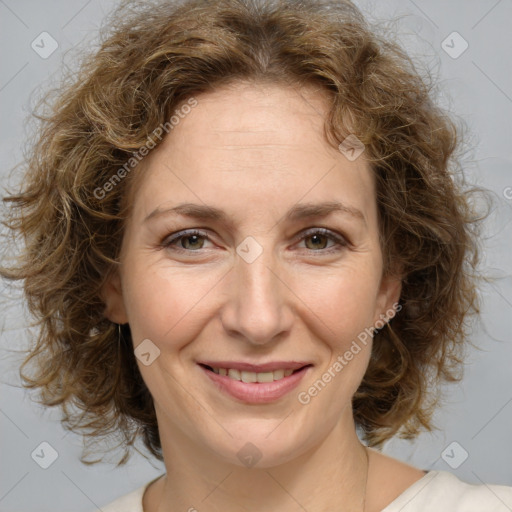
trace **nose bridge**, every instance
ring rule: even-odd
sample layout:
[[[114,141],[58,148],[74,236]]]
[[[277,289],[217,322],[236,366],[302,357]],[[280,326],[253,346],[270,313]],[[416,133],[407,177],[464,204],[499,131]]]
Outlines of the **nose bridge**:
[[[237,250],[238,255],[235,261],[235,268],[229,286],[229,303],[225,305],[223,320],[224,327],[229,331],[238,333],[252,343],[263,344],[272,340],[282,332],[290,329],[293,316],[288,300],[289,295],[280,275],[280,271],[276,266],[274,255],[270,247],[263,247],[263,243],[259,241],[260,250],[253,241],[248,240],[248,245],[240,244]],[[254,251],[260,252],[256,258]]]

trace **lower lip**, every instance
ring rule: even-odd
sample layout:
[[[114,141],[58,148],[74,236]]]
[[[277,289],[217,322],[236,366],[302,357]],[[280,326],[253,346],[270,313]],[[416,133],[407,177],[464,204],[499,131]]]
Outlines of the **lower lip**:
[[[200,365],[199,366],[202,370],[218,387],[222,391],[237,399],[247,403],[267,403],[275,401],[282,397],[298,386],[299,383],[311,367],[310,366],[304,367],[288,376],[276,381],[265,383],[247,383],[230,378],[213,372]]]

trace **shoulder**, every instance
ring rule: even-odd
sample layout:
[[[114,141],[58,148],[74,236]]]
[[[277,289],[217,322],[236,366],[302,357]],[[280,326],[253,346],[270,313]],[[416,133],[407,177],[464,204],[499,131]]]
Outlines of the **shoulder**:
[[[434,510],[438,512],[512,512],[512,487],[502,485],[470,484],[460,479],[448,471],[432,470],[428,472],[417,468],[374,449],[370,448],[370,475],[373,482],[371,494],[367,495],[368,511],[391,512],[430,512]]]
[[[512,508],[512,487],[502,485],[470,484],[464,481],[447,471],[432,470],[409,487],[385,508],[380,512],[425,512],[433,510],[437,512],[510,512]]]
[[[143,497],[146,490],[150,485],[161,477],[161,474],[160,476],[143,485],[127,494],[124,495],[101,507],[102,512],[144,512],[143,507]]]
[[[106,505],[101,507],[102,512],[143,512],[142,500],[143,496],[146,486],[141,486],[135,490],[125,495],[118,498],[112,502]]]

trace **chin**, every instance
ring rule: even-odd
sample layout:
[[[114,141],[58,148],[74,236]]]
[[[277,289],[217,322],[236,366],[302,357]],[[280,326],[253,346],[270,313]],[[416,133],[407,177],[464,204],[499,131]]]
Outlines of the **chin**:
[[[233,433],[233,438],[226,434],[219,443],[212,445],[211,438],[208,440],[211,450],[227,463],[242,467],[263,469],[282,465],[304,454],[315,441],[302,430],[299,436],[295,436],[289,429],[289,425],[279,433],[279,422],[262,420],[243,424],[238,429],[233,425],[226,430]]]

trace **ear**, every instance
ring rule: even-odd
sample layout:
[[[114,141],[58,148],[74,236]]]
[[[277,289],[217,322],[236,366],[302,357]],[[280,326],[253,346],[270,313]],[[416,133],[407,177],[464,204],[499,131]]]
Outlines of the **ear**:
[[[375,325],[377,321],[386,323],[393,318],[399,309],[396,307],[399,301],[402,288],[402,280],[400,276],[390,274],[382,277],[377,298],[374,321],[373,325]]]
[[[101,297],[105,303],[106,306],[104,312],[104,316],[114,323],[120,324],[124,324],[128,322],[122,291],[121,281],[119,273],[116,269],[107,278],[101,290]]]

